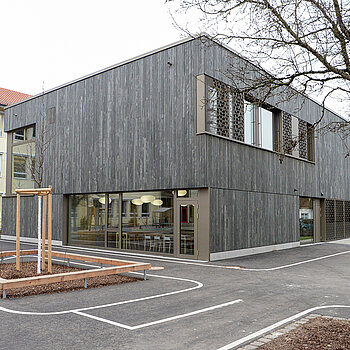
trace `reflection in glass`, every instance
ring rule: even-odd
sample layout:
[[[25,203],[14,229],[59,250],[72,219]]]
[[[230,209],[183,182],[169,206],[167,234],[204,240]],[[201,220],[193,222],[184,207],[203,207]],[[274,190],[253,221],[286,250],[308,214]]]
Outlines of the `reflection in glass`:
[[[69,229],[69,244],[77,244],[94,246],[98,246],[100,247],[105,245],[105,194],[90,194],[88,195],[74,195],[69,197],[69,208],[70,212]]]
[[[180,206],[180,254],[194,255],[194,233],[195,229],[194,224],[195,210],[193,204],[184,204]]]
[[[17,145],[13,145],[12,150],[12,191],[14,194],[15,189],[24,188],[35,188],[35,183],[32,177],[33,166],[35,166],[35,142],[26,142]]]
[[[302,243],[308,243],[313,242],[314,238],[314,226],[313,199],[311,198],[300,198],[299,220],[300,228],[300,239]]]
[[[119,225],[119,194],[111,194],[107,197],[109,198],[108,203],[108,214],[107,243],[107,247],[112,248],[119,248],[119,231],[118,233]]]
[[[172,254],[174,249],[173,240],[173,196],[172,191],[155,191],[153,192],[141,192],[123,193],[123,201],[122,230],[122,248],[125,249],[149,251]]]
[[[266,149],[273,150],[273,113],[263,108],[260,108],[261,120],[261,147]]]
[[[254,144],[253,133],[253,120],[254,122],[253,113],[253,104],[249,102],[245,101],[244,104],[244,142],[250,144]]]
[[[177,190],[177,197],[180,198],[198,198],[198,190]]]

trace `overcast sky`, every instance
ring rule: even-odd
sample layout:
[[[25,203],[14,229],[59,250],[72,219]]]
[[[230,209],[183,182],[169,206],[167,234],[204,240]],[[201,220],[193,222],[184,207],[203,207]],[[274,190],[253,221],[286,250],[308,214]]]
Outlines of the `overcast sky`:
[[[171,7],[165,4],[165,0],[0,0],[2,14],[0,24],[1,53],[0,58],[0,87],[6,88],[34,95],[42,92],[43,88],[47,90],[128,59],[182,39],[186,36],[174,26],[169,10],[176,15],[176,20],[182,27],[189,26],[193,32],[200,32],[200,21],[192,16],[185,18],[183,14],[175,14],[176,3]],[[329,107],[341,113],[336,103],[328,103]]]
[[[0,24],[1,31],[0,82],[0,87],[6,88],[30,94],[36,94],[42,91],[43,81],[45,90],[55,87],[125,60],[179,40],[183,38],[182,33],[173,26],[168,6],[164,4],[164,0],[4,0],[0,0],[2,12]]]

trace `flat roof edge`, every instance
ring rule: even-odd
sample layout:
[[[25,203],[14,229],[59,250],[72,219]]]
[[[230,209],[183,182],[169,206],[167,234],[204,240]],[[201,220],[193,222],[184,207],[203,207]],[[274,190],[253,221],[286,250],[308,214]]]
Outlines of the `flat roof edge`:
[[[248,59],[242,56],[235,50],[226,44],[219,41],[219,39],[212,36],[205,32],[201,32],[201,33],[191,36],[161,47],[120,62],[89,74],[58,86],[38,94],[31,96],[31,97],[13,104],[4,107],[4,111],[8,109],[47,94],[68,86],[92,77],[97,75],[122,66],[127,64],[152,55],[166,50],[170,48],[175,47],[190,41],[202,38],[206,38],[212,41],[218,45],[229,51],[240,58],[248,62],[254,66],[258,69],[262,69]],[[292,89],[302,96],[316,103],[319,107],[323,108],[343,120],[348,122],[349,120],[339,114],[330,108],[326,106],[322,107],[321,103],[314,98],[297,91],[294,87],[290,86],[291,90]],[[263,69],[266,73],[273,75],[272,73],[267,70]]]
[[[210,39],[209,35],[204,33],[199,35],[182,39],[178,41],[147,52],[123,61],[86,75],[63,84],[35,95],[31,96],[31,97],[8,106],[4,109],[9,109],[22,103],[26,102],[55,91],[73,84],[79,82],[97,75],[119,67],[138,60],[166,50],[170,48],[178,46],[185,43],[200,38],[198,37],[206,36]]]

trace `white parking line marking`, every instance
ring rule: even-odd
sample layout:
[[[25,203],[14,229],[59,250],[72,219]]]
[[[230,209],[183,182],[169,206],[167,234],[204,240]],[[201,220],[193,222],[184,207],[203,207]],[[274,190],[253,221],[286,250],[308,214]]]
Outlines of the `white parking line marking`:
[[[72,313],[82,316],[86,317],[99,321],[115,326],[123,328],[130,330],[133,330],[133,327],[128,326],[117,322],[112,321],[102,318],[92,315],[88,314],[78,311],[73,311]]]
[[[295,263],[280,266],[271,268],[262,268],[258,269],[252,268],[241,268],[237,270],[252,271],[273,271],[287,268],[296,266],[313,262],[333,257],[350,253],[350,251],[344,251],[346,252],[341,252],[324,256],[316,258],[310,259]],[[224,268],[228,269],[232,268],[233,269],[237,269],[237,267],[235,267],[225,266]]]
[[[138,325],[134,326],[130,326],[112,321],[103,318],[88,314],[78,311],[74,311],[73,313],[83,316],[91,318],[105,323],[124,328],[130,330],[135,330],[155,325],[175,320],[180,319],[191,316],[210,311],[228,306],[238,303],[242,302],[242,299],[238,299],[232,301],[198,310],[191,312],[170,317],[151,322]]]
[[[264,328],[243,338],[237,340],[229,344],[219,348],[216,350],[229,350],[246,343],[250,342],[255,339],[267,333],[271,332],[271,331],[295,320],[315,311],[323,309],[332,308],[350,308],[350,305],[329,305],[316,307],[311,308],[280,321],[274,324]]]
[[[214,268],[229,269],[239,270],[244,271],[274,271],[292,267],[324,259],[330,258],[336,256],[350,253],[350,250],[348,251],[333,254],[311,259],[305,260],[300,262],[269,268],[240,268],[236,266],[228,266],[216,265],[203,262],[203,263],[190,260],[182,260],[178,258],[164,257],[158,256],[154,257],[147,255],[125,252],[119,252],[108,251],[101,249],[95,249],[83,247],[76,247],[67,246],[63,247],[56,247],[64,251],[70,250],[87,251],[93,252],[102,255],[115,255],[130,256],[146,260],[153,260],[166,262],[180,264],[199,266]],[[33,245],[33,244],[25,242],[20,242],[24,244]],[[330,242],[321,242],[327,244]],[[8,241],[12,243],[12,241]]]
[[[209,307],[191,312],[184,314],[171,317],[143,324],[136,326],[133,327],[133,330],[142,328],[158,324],[163,323],[182,318],[194,315],[213,310],[231,305],[242,302],[244,300],[240,299],[239,299],[225,303]]]
[[[47,315],[57,315],[75,312],[78,311],[78,312],[91,310],[103,308],[120,305],[137,302],[168,296],[187,292],[198,289],[203,287],[203,283],[193,280],[175,277],[148,274],[149,277],[161,278],[166,279],[188,282],[196,284],[196,286],[188,288],[170,292],[139,298],[128,300],[112,303],[82,308],[66,310],[53,312],[39,312],[19,311],[2,307],[0,305],[0,310],[5,312],[17,314],[30,315],[36,315],[40,316]]]

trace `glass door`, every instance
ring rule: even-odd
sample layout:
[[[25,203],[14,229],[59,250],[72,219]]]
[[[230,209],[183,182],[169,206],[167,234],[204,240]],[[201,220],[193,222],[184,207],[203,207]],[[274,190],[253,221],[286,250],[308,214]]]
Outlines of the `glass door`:
[[[314,243],[314,217],[313,198],[306,198],[300,197],[299,215],[300,237],[300,244]]]
[[[178,200],[176,207],[177,211],[176,236],[176,247],[177,255],[183,257],[189,257],[193,259],[197,259],[197,230],[198,208],[198,202],[194,200]]]

